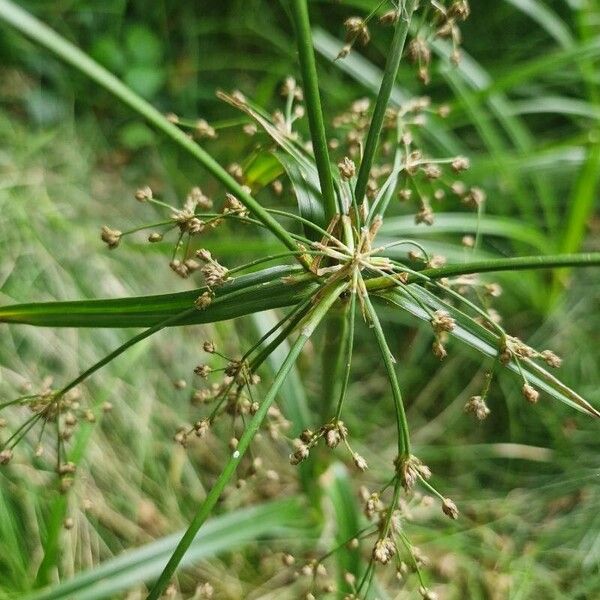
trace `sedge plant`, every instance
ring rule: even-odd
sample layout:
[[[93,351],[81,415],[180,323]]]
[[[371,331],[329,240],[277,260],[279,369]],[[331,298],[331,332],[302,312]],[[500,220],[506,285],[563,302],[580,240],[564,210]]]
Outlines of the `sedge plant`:
[[[476,275],[504,271],[552,269],[600,265],[599,253],[479,258],[480,234],[463,240],[473,259],[449,265],[412,236],[390,240],[381,236],[392,201],[414,206],[414,228],[435,226],[434,203],[445,198],[481,215],[488,201],[483,188],[466,186],[459,177],[470,165],[465,156],[431,157],[421,147],[429,116],[445,117],[446,107],[433,107],[427,97],[412,98],[398,107],[389,103],[403,57],[414,63],[421,83],[428,83],[432,40],[447,40],[448,62],[460,62],[460,25],[470,14],[467,0],[438,1],[392,0],[378,2],[367,16],[346,19],[347,39],[336,60],[344,61],[357,45],[369,43],[372,27],[393,27],[392,39],[378,93],[373,102],[359,99],[343,113],[328,120],[320,95],[307,0],[291,0],[286,3],[294,28],[301,84],[290,76],[282,84],[283,108],[271,115],[239,91],[217,92],[220,99],[244,115],[244,131],[274,156],[296,197],[297,211],[266,207],[257,197],[260,187],[239,164],[221,167],[203,147],[203,141],[214,136],[214,129],[204,120],[189,122],[174,115],[163,115],[84,53],[12,2],[0,0],[0,18],[105,88],[199,163],[224,189],[223,198],[211,199],[199,188],[192,188],[180,207],[171,204],[144,185],[134,195],[140,205],[162,215],[159,220],[125,231],[104,225],[100,238],[112,250],[144,232],[150,244],[174,239],[168,265],[181,279],[202,275],[204,286],[191,291],[139,298],[26,304],[0,307],[0,322],[48,327],[141,327],[146,329],[64,385],[1,402],[0,409],[29,412],[22,424],[0,441],[0,464],[9,466],[20,441],[52,424],[56,432],[55,468],[62,493],[68,494],[77,466],[64,460],[64,448],[82,410],[76,394],[79,385],[134,345],[168,327],[218,322],[273,309],[285,309],[285,315],[238,357],[228,357],[208,339],[202,347],[211,360],[197,365],[194,375],[207,384],[193,395],[200,406],[198,419],[174,433],[176,442],[186,447],[208,436],[221,416],[232,416],[234,433],[229,442],[230,455],[147,597],[156,600],[161,596],[241,465],[254,464],[250,449],[260,430],[281,427],[286,418],[275,405],[283,383],[317,328],[322,327],[323,381],[319,414],[290,443],[289,461],[300,468],[306,494],[317,507],[320,501],[310,458],[321,448],[341,448],[358,471],[367,471],[368,463],[352,446],[351,433],[344,421],[357,321],[366,322],[389,384],[396,427],[395,458],[378,489],[362,494],[367,524],[339,540],[340,546],[307,563],[303,571],[310,579],[308,598],[324,570],[324,561],[343,547],[362,550],[366,563],[324,591],[348,598],[367,598],[374,592],[378,569],[392,563],[401,571],[408,563],[418,573],[420,594],[433,599],[421,573],[419,556],[409,540],[401,506],[418,488],[434,497],[447,518],[458,519],[459,508],[431,483],[431,469],[413,452],[402,389],[402,365],[397,363],[380,316],[381,309],[405,312],[431,327],[433,353],[442,361],[447,355],[447,340],[454,337],[477,350],[488,367],[483,389],[467,401],[464,410],[480,421],[489,415],[488,392],[498,370],[507,368],[519,381],[524,401],[536,404],[543,393],[591,416],[600,417],[599,411],[550,372],[561,360],[550,350],[533,348],[505,330],[491,304],[499,286],[480,283]],[[212,230],[227,227],[264,230],[278,241],[282,249],[228,269],[207,248]],[[288,349],[273,379],[265,384],[259,376],[264,365],[282,346]],[[39,586],[48,583],[48,563],[43,558],[38,575]],[[281,195],[282,182],[275,175],[267,181]],[[300,123],[306,118],[310,138],[302,139]],[[284,563],[291,567],[294,557],[284,557]]]

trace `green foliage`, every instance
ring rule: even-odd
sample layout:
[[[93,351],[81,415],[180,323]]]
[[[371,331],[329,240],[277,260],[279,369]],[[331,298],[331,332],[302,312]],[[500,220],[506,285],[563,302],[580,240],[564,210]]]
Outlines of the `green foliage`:
[[[364,525],[341,454],[317,453],[299,466],[302,497],[274,502],[227,494],[220,515],[203,525],[228,485],[273,402],[278,401],[295,435],[324,419],[320,435],[341,416],[328,423],[336,398],[352,433],[350,457],[365,455],[370,467],[369,486],[388,481],[394,460],[394,500],[400,493],[400,460],[409,461],[409,423],[413,450],[435,473],[424,491],[448,490],[464,509],[459,523],[443,524],[410,498],[417,522],[404,521],[399,535],[410,563],[413,537],[439,560],[454,556],[454,568],[439,573],[449,597],[488,598],[491,590],[509,593],[498,572],[510,579],[510,597],[593,597],[597,592],[598,538],[592,458],[598,449],[594,426],[566,409],[597,416],[597,291],[583,269],[575,276],[569,268],[599,265],[600,257],[588,233],[598,189],[597,9],[591,4],[573,8],[534,1],[510,0],[491,11],[476,10],[465,30],[464,56],[458,68],[449,64],[450,44],[434,40],[432,48],[439,57],[430,94],[453,109],[447,120],[431,115],[417,140],[432,156],[467,154],[473,159],[465,184],[485,183],[489,200],[475,215],[443,207],[431,229],[415,226],[413,216],[391,196],[401,180],[402,152],[395,151],[395,171],[377,197],[366,223],[389,210],[376,242],[387,263],[367,262],[359,273],[347,258],[313,243],[335,237],[353,249],[367,240],[358,230],[358,210],[371,168],[381,156],[378,142],[386,106],[399,107],[419,89],[412,71],[399,61],[409,21],[401,20],[394,33],[379,31],[367,48],[338,61],[341,9],[297,0],[291,10],[298,40],[309,127],[297,123],[301,136],[311,133],[314,154],[282,131],[266,109],[284,77],[298,68],[289,48],[290,24],[268,2],[227,3],[196,19],[193,7],[141,7],[145,19],[121,13],[117,2],[105,8],[122,19],[121,31],[96,31],[81,44],[94,59],[10,2],[0,0],[0,17],[102,85],[176,145],[153,150],[158,137],[145,123],[121,118],[116,107],[91,92],[84,102],[104,107],[109,141],[92,125],[95,136],[82,157],[64,142],[73,132],[26,133],[1,121],[10,141],[9,170],[19,183],[2,188],[4,272],[0,320],[9,336],[0,356],[7,377],[3,392],[9,399],[27,372],[38,378],[51,371],[60,382],[56,400],[103,367],[86,385],[98,423],[79,427],[64,458],[88,469],[114,506],[115,526],[103,511],[89,515],[79,510],[75,535],[61,531],[74,505],[71,493],[44,500],[44,486],[32,489],[18,462],[0,473],[0,597],[59,583],[30,593],[30,598],[106,598],[159,578],[148,597],[159,598],[179,564],[191,567],[178,581],[191,595],[198,578],[216,579],[197,565],[202,559],[223,553],[223,588],[233,563],[238,596],[246,597],[261,584],[253,540],[273,536],[275,548],[316,554],[333,547],[339,586],[349,592],[348,571],[370,592],[370,548],[345,544]],[[166,205],[188,185],[215,186],[196,174],[198,164],[241,201],[251,215],[215,232],[210,251],[234,266],[224,285],[176,291],[157,271],[164,244],[147,247],[132,240],[127,257],[96,260],[88,230],[101,219],[136,221],[119,202],[116,208],[83,199],[80,190],[46,188],[37,210],[28,210],[31,155],[43,170],[65,152],[73,155],[58,167],[73,180],[118,142],[127,167],[111,171],[110,178],[139,182],[141,172],[162,183]],[[220,447],[214,460],[182,456],[170,448],[172,430],[195,416],[185,402],[169,403],[174,391],[161,380],[191,369],[187,326],[198,325],[231,353],[247,346],[249,369],[264,368],[267,378],[257,412],[245,422],[236,452]],[[365,91],[378,95],[357,182],[341,179],[332,164],[340,158],[325,140],[332,118]],[[151,497],[158,514],[169,516],[169,529],[193,521],[183,538],[168,535],[120,557],[108,558],[147,536],[125,504],[137,497]],[[73,85],[53,63],[11,35],[0,52],[17,48],[43,72],[54,72],[52,89],[23,101],[55,120],[66,112],[51,100]],[[507,293],[499,302],[508,324],[495,324],[481,295],[448,289],[444,279],[496,272]],[[508,330],[539,348],[555,343],[566,358],[560,381],[529,357],[513,355],[499,368]],[[456,320],[448,333],[472,351],[452,353],[441,366],[430,357],[431,324],[438,310]],[[144,99],[190,117],[215,113],[219,139],[198,145],[184,133],[192,120],[172,123]],[[475,432],[459,418],[465,403],[493,374],[490,420]],[[233,80],[256,101],[227,99],[246,116],[234,118],[208,98],[219,83],[230,89]],[[504,370],[561,402],[529,410]],[[243,161],[245,189],[212,156]],[[252,119],[265,131],[249,144],[231,131]],[[449,258],[448,266],[431,266],[407,253],[420,248]],[[115,423],[100,408],[117,395],[117,414],[131,411],[131,422]],[[61,247],[60,238],[77,240],[82,263]],[[506,55],[491,54],[485,31],[505,45]],[[314,362],[323,364],[321,393],[311,385]],[[529,34],[515,38],[502,23],[508,18]],[[330,220],[339,211],[350,214],[357,228]],[[19,328],[22,323],[51,328],[76,327],[76,332]],[[149,327],[132,338],[110,328]],[[61,356],[54,348],[83,348],[82,356]],[[281,178],[287,180],[283,196],[267,192]],[[143,340],[162,329],[160,344],[152,349]],[[377,595],[393,588],[382,570]],[[369,14],[374,2],[345,3]],[[22,415],[28,400],[4,403]],[[212,299],[202,311],[193,306],[203,293]],[[472,234],[476,248],[467,251],[460,240]],[[384,360],[376,360],[372,332],[373,328]],[[312,331],[326,315],[329,326],[321,333]],[[266,310],[293,307],[284,318]],[[429,584],[421,575],[406,588]],[[169,292],[154,296],[157,282]],[[8,98],[8,111],[21,101]],[[236,328],[221,322],[236,318]],[[260,228],[248,235],[248,223]]]

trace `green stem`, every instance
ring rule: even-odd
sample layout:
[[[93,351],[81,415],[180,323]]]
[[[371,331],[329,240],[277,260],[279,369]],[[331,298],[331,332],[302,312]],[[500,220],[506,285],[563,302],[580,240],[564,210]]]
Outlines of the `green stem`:
[[[320,413],[323,424],[332,417],[332,409],[337,398],[340,385],[343,381],[345,357],[345,352],[348,342],[347,336],[349,332],[348,328],[349,322],[347,316],[350,305],[346,303],[342,311],[332,311],[326,322],[325,334],[322,352],[322,385]]]
[[[48,49],[69,64],[103,87],[160,130],[191,155],[247,207],[254,216],[259,220],[291,250],[297,250],[296,243],[284,228],[222,167],[205,151],[182,131],[151,105],[125,85],[121,81],[79,49],[26,11],[7,0],[0,0],[0,17],[22,33]]]
[[[260,427],[281,386],[299,354],[317,326],[346,286],[346,283],[338,283],[335,287],[330,288],[315,307],[302,328],[301,332],[286,357],[259,409],[249,422],[237,446],[216,482],[201,505],[170,559],[148,595],[147,600],[158,600],[174,574],[180,562],[203,524],[211,513],[226,486],[235,472],[249,446]]]
[[[398,71],[411,19],[418,0],[405,0],[400,10],[399,18],[396,24],[393,39],[376,102],[357,178],[355,192],[356,198],[359,203],[363,200],[374,159],[386,111]]]
[[[519,257],[487,260],[460,264],[449,265],[434,269],[424,269],[417,274],[408,276],[408,283],[412,283],[426,277],[430,279],[438,279],[476,273],[537,269],[548,269],[567,266],[572,267],[600,266],[600,252],[593,253]],[[368,291],[374,291],[396,286],[394,282],[385,277],[378,277],[365,281]]]
[[[323,198],[326,221],[329,222],[338,211],[335,196],[320,96],[318,86],[317,71],[307,4],[307,0],[293,0],[291,6],[295,25],[300,66],[304,89],[304,94],[314,154]]]
[[[398,436],[398,454],[402,457],[408,457],[411,451],[409,430],[402,397],[395,369],[393,357],[387,343],[380,321],[368,295],[365,295],[364,302],[367,315],[371,322],[387,373],[391,388],[395,406]]]

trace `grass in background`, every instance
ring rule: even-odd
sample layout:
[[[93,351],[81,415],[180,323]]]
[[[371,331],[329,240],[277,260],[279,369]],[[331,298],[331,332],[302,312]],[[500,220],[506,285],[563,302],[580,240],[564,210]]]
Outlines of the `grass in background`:
[[[479,361],[463,351],[441,367],[430,357],[426,330],[407,330],[406,324],[392,319],[386,323],[396,334],[398,355],[408,367],[406,395],[420,455],[438,472],[449,476],[442,486],[468,509],[463,523],[447,525],[425,506],[415,509],[415,534],[420,545],[431,554],[441,593],[447,598],[592,598],[599,594],[600,533],[595,424],[554,404],[533,410],[523,405],[513,382],[507,380],[493,397],[494,418],[483,427],[473,427],[461,414],[465,398],[479,387],[477,375],[464,382],[456,373],[474,373]],[[185,188],[183,157],[153,150],[154,136],[133,144],[126,125],[107,113],[82,117],[90,109],[77,103],[77,114],[42,132],[12,115],[25,104],[18,95],[1,125],[2,148],[2,302],[131,295],[172,289],[171,278],[152,248],[107,256],[97,241],[98,224],[124,215],[134,183],[151,163],[154,177],[171,193],[166,180]],[[477,152],[472,177],[492,182],[494,214],[521,215],[519,224],[536,230],[556,249],[593,248],[593,237],[585,235],[596,196],[593,135],[599,107],[594,90],[593,66],[599,55],[590,32],[596,9],[590,8],[545,19],[538,14],[535,33],[511,47],[510,64],[489,56],[475,32],[467,36],[466,47],[472,55],[489,59],[490,79],[476,85],[460,73],[447,73],[458,99],[445,134]],[[215,475],[227,449],[215,445],[207,455],[187,457],[172,445],[171,435],[187,405],[187,392],[176,391],[171,383],[192,370],[197,333],[189,332],[186,344],[176,343],[183,330],[166,331],[117,361],[86,387],[86,394],[98,411],[99,422],[83,431],[77,445],[87,472],[76,485],[77,504],[68,508],[77,525],[67,532],[60,529],[62,575],[66,577],[186,524],[204,491],[207,465],[213,465]],[[503,313],[512,315],[509,329],[537,345],[554,347],[566,358],[560,375],[597,404],[598,289],[591,274],[581,273],[565,292],[565,278],[521,280],[520,275],[505,275]],[[48,498],[45,475],[32,471],[20,476],[0,474],[0,588],[7,598],[21,593],[31,585],[31,557],[38,557],[49,515],[60,513],[58,496]],[[2,383],[9,392],[25,381],[78,371],[125,339],[120,333],[2,328]],[[275,572],[277,556],[269,557],[265,543],[239,553],[239,538],[218,549],[222,557],[196,567],[185,581],[222,581],[222,597],[285,597]],[[371,456],[368,449],[395,438],[386,413],[374,414],[364,399],[382,395],[386,386],[373,357],[364,351],[369,333],[359,331],[357,364],[350,390],[355,423],[351,423],[376,478],[392,456]],[[268,99],[283,75],[294,70],[292,55],[280,64],[269,62],[270,45],[252,61],[257,73],[249,76],[245,64],[235,65],[234,76],[250,80]],[[168,76],[157,96],[166,108],[195,117],[198,101],[206,112],[231,116],[194,85],[183,85],[187,98],[169,100],[172,82]],[[341,74],[330,65],[323,86],[326,102],[340,105],[364,93],[369,83]],[[205,334],[233,348],[236,335],[245,340],[251,323],[235,326],[221,324]],[[492,250],[504,252],[525,247],[513,229],[511,235],[488,238]],[[252,13],[232,3],[231,13],[245,15],[228,33],[235,40],[240,28],[253,32]],[[216,145],[228,160],[239,153],[226,131]],[[530,20],[518,20],[512,7],[487,15],[488,22],[507,14],[522,27],[531,29]],[[299,546],[314,544],[310,530],[292,534]],[[376,41],[368,52],[376,63],[388,40]],[[220,257],[236,249],[227,239],[216,241]],[[271,44],[287,38],[273,19]],[[130,585],[143,573],[144,564],[131,566]],[[185,35],[191,57],[198,31]],[[103,402],[113,402],[113,412],[102,417]],[[441,245],[457,239],[451,233],[438,236]],[[275,451],[270,455],[278,470],[286,471]],[[558,71],[556,66],[567,63],[584,68]],[[215,37],[228,36],[214,20]],[[290,533],[275,548],[288,549]],[[548,290],[553,290],[553,310],[549,313]],[[115,153],[112,131],[122,143]],[[135,18],[123,15],[123,29]],[[581,97],[570,98],[573,89],[583,90]],[[232,567],[240,574],[238,582],[230,576]],[[323,8],[329,25],[332,8]],[[423,370],[431,374],[423,386]]]

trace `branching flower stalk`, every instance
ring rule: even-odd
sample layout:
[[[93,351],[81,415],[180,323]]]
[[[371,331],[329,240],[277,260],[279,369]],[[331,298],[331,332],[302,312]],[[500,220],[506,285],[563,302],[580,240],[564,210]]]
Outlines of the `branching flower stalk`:
[[[38,422],[55,424],[57,434],[56,469],[65,494],[77,467],[63,459],[62,449],[76,425],[81,406],[70,398],[80,384],[130,347],[166,327],[208,323],[291,306],[291,310],[239,357],[229,357],[209,340],[202,347],[211,360],[198,364],[193,372],[203,387],[194,391],[191,401],[201,417],[176,431],[175,439],[183,448],[205,437],[221,416],[231,417],[232,436],[229,441],[230,456],[147,598],[157,600],[167,588],[185,554],[239,467],[264,423],[275,443],[285,443],[288,421],[274,404],[285,379],[319,324],[329,318],[328,337],[322,345],[324,369],[323,408],[314,427],[306,428],[291,442],[290,463],[297,465],[309,460],[313,449],[319,444],[334,452],[342,448],[357,472],[368,470],[367,461],[356,451],[344,415],[350,380],[357,312],[373,332],[392,397],[396,426],[397,450],[386,486],[363,495],[365,517],[375,523],[356,532],[355,549],[369,537],[375,537],[365,570],[347,575],[348,598],[367,598],[377,569],[391,562],[401,569],[400,555],[404,547],[417,570],[424,598],[435,598],[424,586],[416,553],[407,536],[401,501],[410,501],[419,485],[440,500],[444,516],[456,520],[459,509],[430,483],[431,469],[411,452],[410,433],[394,354],[390,348],[376,306],[383,303],[425,322],[431,331],[433,354],[443,361],[448,338],[460,339],[494,362],[480,393],[469,400],[464,410],[483,420],[491,412],[487,400],[493,373],[504,367],[520,376],[524,400],[537,403],[540,391],[597,418],[600,412],[538,363],[557,369],[561,360],[550,350],[537,351],[506,332],[490,304],[500,287],[475,281],[474,275],[509,270],[600,265],[600,253],[506,258],[450,264],[410,237],[383,241],[377,237],[392,201],[416,200],[415,228],[434,224],[434,203],[448,196],[479,212],[487,197],[482,188],[468,187],[457,177],[470,166],[465,156],[429,158],[419,146],[419,133],[432,109],[428,98],[417,98],[394,110],[389,104],[417,0],[381,1],[366,18],[350,17],[345,22],[349,37],[339,57],[341,61],[356,40],[365,45],[371,37],[367,24],[379,13],[379,24],[395,26],[381,86],[371,116],[369,100],[357,100],[346,113],[331,120],[338,137],[327,141],[306,0],[291,0],[304,91],[290,78],[284,82],[285,109],[270,115],[239,92],[218,92],[218,97],[245,114],[243,131],[254,137],[260,128],[267,140],[265,152],[275,150],[298,200],[298,212],[263,207],[239,163],[224,169],[183,131],[193,121],[163,115],[78,49],[8,0],[0,0],[0,18],[42,45],[104,87],[196,159],[226,190],[223,198],[208,198],[198,186],[193,187],[179,205],[170,205],[143,185],[134,198],[166,214],[160,220],[124,231],[104,225],[100,237],[111,250],[149,230],[148,243],[161,243],[174,231],[176,240],[169,258],[169,268],[182,278],[202,276],[204,285],[192,291],[142,298],[22,305],[0,307],[0,322],[46,326],[143,327],[147,328],[58,390],[48,389],[0,404],[0,409],[19,411],[28,408],[32,414],[0,445],[0,465],[10,465],[17,443],[26,438]],[[217,227],[268,229],[286,248],[228,268],[211,253],[209,236]],[[459,60],[457,23],[470,13],[467,0],[424,2],[422,21],[433,14],[435,35],[453,39],[453,61]],[[258,371],[271,354],[292,336],[297,336],[273,380],[264,388]],[[409,55],[419,67],[419,78],[425,82],[430,58],[426,40],[417,34],[409,46]],[[321,561],[314,560],[304,569],[314,582],[326,570]],[[215,128],[204,120],[194,121],[205,141],[214,138]],[[303,140],[301,124],[305,101],[310,139]],[[271,182],[276,195],[282,194],[283,184],[278,180]],[[341,151],[336,170],[329,157]],[[41,564],[44,573],[50,568],[48,555]]]
[[[157,600],[168,584],[183,556],[194,539],[200,528],[209,516],[227,484],[235,472],[245,453],[267,414],[287,374],[306,343],[331,306],[344,290],[347,284],[338,282],[328,289],[324,289],[321,299],[317,302],[302,326],[300,333],[275,378],[267,394],[262,401],[258,410],[246,427],[243,435],[222,472],[199,509],[168,563],[148,595],[148,600]]]
[[[355,189],[355,196],[359,204],[363,199],[366,192],[369,177],[377,149],[385,115],[393,87],[395,83],[409,27],[413,13],[417,4],[417,0],[407,0],[400,3],[399,14],[396,24],[393,38],[380,89],[377,98],[357,178]]]

